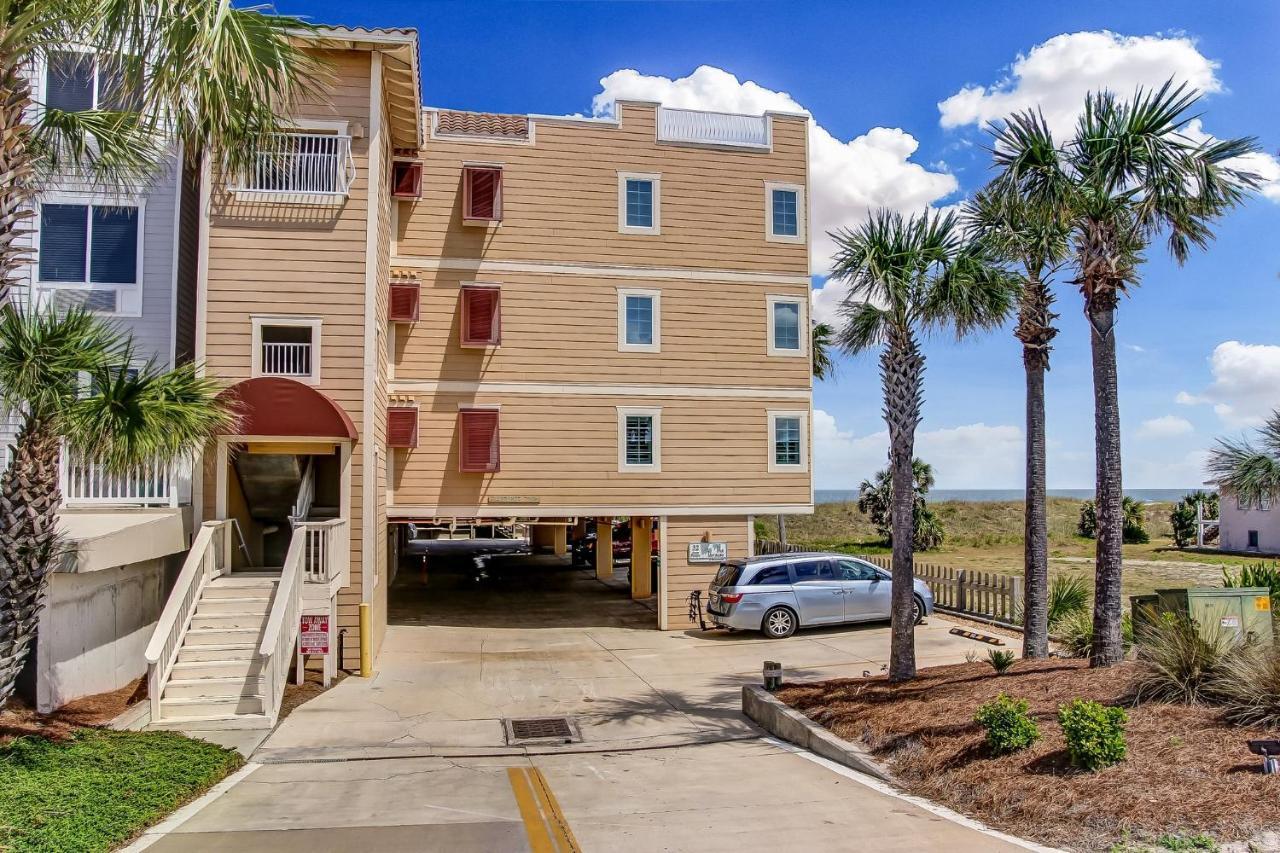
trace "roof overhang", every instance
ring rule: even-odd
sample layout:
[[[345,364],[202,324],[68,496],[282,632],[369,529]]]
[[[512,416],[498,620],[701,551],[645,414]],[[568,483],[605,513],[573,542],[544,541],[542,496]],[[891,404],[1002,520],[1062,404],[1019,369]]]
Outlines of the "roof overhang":
[[[393,148],[421,150],[423,138],[422,125],[418,35],[416,29],[374,29],[320,26],[315,29],[300,33],[299,37],[325,49],[377,51],[383,55],[383,91],[389,117],[389,129]]]
[[[319,438],[356,441],[357,433],[351,418],[339,405],[318,390],[295,380],[281,377],[259,377],[243,381],[223,391],[218,398],[231,402],[239,414],[234,434],[245,436],[278,436],[294,438]]]

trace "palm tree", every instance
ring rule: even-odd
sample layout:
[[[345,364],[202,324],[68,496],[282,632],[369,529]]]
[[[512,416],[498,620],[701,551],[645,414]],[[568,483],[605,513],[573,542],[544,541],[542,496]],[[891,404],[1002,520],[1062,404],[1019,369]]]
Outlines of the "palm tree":
[[[1257,443],[1244,437],[1237,439],[1221,438],[1211,453],[1206,468],[1212,479],[1216,481],[1221,492],[1230,492],[1246,505],[1256,505],[1263,497],[1274,503],[1280,503],[1280,411],[1274,411],[1258,431]]]
[[[228,421],[228,413],[215,400],[216,387],[191,364],[166,372],[152,365],[133,374],[129,338],[81,311],[60,316],[26,307],[27,298],[10,299],[31,257],[21,241],[36,198],[53,175],[75,174],[107,186],[139,187],[164,166],[176,145],[193,164],[208,154],[224,174],[244,166],[300,97],[318,84],[323,67],[297,38],[311,27],[300,20],[232,6],[223,0],[107,0],[98,4],[73,0],[0,0],[0,223],[0,322],[0,407],[18,414],[22,421],[9,467],[0,478],[0,707],[7,701],[29,652],[45,582],[60,549],[56,512],[61,502],[58,468],[61,445],[92,455],[110,470],[122,471],[146,459],[169,459],[191,450]],[[98,65],[99,79],[110,81],[93,109],[66,111],[43,104],[34,112],[28,70],[71,46]],[[86,374],[100,391],[82,397],[80,388]]]
[[[1022,342],[1025,383],[1026,456],[1026,485],[1024,511],[1024,546],[1023,657],[1034,658],[1048,657],[1049,603],[1045,412],[1044,384],[1053,339],[1057,334],[1050,278],[1068,256],[1068,224],[1059,207],[1035,194],[1036,184],[1024,177],[1038,169],[1056,169],[1057,154],[1054,142],[1042,116],[1029,112],[1012,116],[993,133],[996,163],[1005,163],[1004,171],[964,206],[968,224],[1001,257],[1014,266],[1021,280],[1018,320],[1014,334]],[[1008,180],[1011,171],[1023,176],[1023,180]]]
[[[1000,324],[1012,309],[1015,291],[1011,278],[994,263],[982,243],[964,239],[953,214],[923,214],[906,219],[899,214],[882,210],[871,215],[861,227],[832,234],[838,248],[832,276],[847,283],[850,291],[840,309],[846,323],[840,334],[841,344],[853,354],[879,348],[885,417],[890,437],[889,461],[893,483],[892,626],[890,680],[900,681],[915,677],[915,660],[912,609],[914,573],[912,548],[914,516],[913,460],[915,431],[920,419],[925,358],[919,346],[920,333],[950,327],[958,338]]]
[[[21,413],[21,425],[9,467],[0,476],[0,708],[9,697],[34,637],[45,579],[62,554],[57,515],[60,503],[59,462],[63,442],[72,453],[92,457],[109,470],[121,471],[147,460],[172,460],[193,451],[232,422],[232,413],[215,398],[220,388],[214,380],[201,377],[194,363],[166,371],[153,363],[135,371],[131,339],[103,320],[78,309],[63,313],[18,310],[10,306],[0,311],[0,408]]]
[[[1091,666],[1109,666],[1123,659],[1121,589],[1124,522],[1115,330],[1119,299],[1138,283],[1143,251],[1160,235],[1167,235],[1168,249],[1177,262],[1184,263],[1192,248],[1205,248],[1212,238],[1211,223],[1240,202],[1258,179],[1231,166],[1231,161],[1256,150],[1254,139],[1195,139],[1188,133],[1199,94],[1170,82],[1155,90],[1138,90],[1128,102],[1109,92],[1090,93],[1071,139],[1050,152],[1036,133],[1024,140],[1009,136],[995,152],[1004,182],[1067,217],[1078,284],[1090,330],[1094,388],[1097,537]]]
[[[836,373],[836,364],[831,352],[835,332],[832,326],[826,323],[815,323],[811,331],[812,373],[813,377],[820,380],[833,379]]]

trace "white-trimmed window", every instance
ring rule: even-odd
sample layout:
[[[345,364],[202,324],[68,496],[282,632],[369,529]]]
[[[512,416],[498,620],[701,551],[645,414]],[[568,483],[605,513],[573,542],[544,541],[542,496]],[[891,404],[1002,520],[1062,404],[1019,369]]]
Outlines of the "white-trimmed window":
[[[654,408],[617,406],[618,423],[619,472],[659,472],[661,468],[661,408]]]
[[[803,185],[765,181],[765,197],[766,239],[773,242],[804,243],[806,239],[805,192]]]
[[[141,314],[141,289],[145,209],[142,201],[109,197],[85,197],[53,195],[42,199],[35,220],[34,244],[37,248],[35,267],[37,294],[42,304],[51,304],[57,308],[81,307],[94,312],[135,316]]]
[[[312,317],[254,316],[252,320],[252,342],[251,373],[252,377],[267,376],[287,377],[309,384],[317,384],[320,380],[321,352],[321,319]]]
[[[629,234],[660,234],[661,181],[661,175],[656,173],[620,172],[618,174],[618,200],[619,232]]]
[[[802,297],[775,295],[767,295],[766,299],[767,321],[767,355],[801,357],[806,356],[808,332],[806,299]]]
[[[1270,494],[1263,494],[1259,496],[1258,503],[1258,509],[1261,511],[1269,511],[1272,506],[1272,500]]]
[[[660,317],[661,293],[657,290],[618,288],[618,349],[622,352],[660,352],[661,326]]]
[[[768,469],[771,472],[805,472],[808,468],[808,411],[768,411],[769,448]]]
[[[110,110],[123,110],[137,107],[139,99],[132,93],[127,92],[124,85],[124,73],[119,61],[111,56],[87,51],[51,51],[47,56],[41,101],[46,108],[69,112],[78,112],[95,109]]]

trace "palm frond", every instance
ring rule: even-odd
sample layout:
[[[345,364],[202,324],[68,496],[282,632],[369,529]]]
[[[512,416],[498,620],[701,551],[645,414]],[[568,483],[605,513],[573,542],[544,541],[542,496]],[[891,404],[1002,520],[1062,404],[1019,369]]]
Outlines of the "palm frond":
[[[888,328],[892,322],[892,317],[888,311],[868,302],[858,302],[844,304],[840,310],[841,316],[847,321],[837,336],[841,347],[851,354],[860,354],[881,345],[886,340]]]
[[[835,342],[835,331],[832,326],[826,323],[815,323],[811,331],[811,343],[812,375],[819,380],[834,379],[837,371],[837,364],[831,352]]]
[[[1217,445],[1210,453],[1206,468],[1210,478],[1216,481],[1220,488],[1231,492],[1245,502],[1252,502],[1264,497],[1280,500],[1280,455],[1276,455],[1276,434],[1280,427],[1280,415],[1273,415],[1264,434],[1264,447],[1258,447],[1245,438],[1233,439],[1223,438],[1218,440]]]
[[[25,412],[44,418],[56,418],[69,402],[78,396],[86,378],[112,365],[128,364],[129,348],[127,339],[109,322],[78,308],[59,313],[52,310],[23,309],[11,304],[0,310],[0,401],[6,409]]]

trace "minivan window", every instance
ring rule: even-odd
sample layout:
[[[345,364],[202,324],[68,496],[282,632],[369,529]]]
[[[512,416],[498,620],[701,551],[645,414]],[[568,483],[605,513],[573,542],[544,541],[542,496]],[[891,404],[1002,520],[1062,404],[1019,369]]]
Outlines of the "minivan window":
[[[759,571],[751,581],[751,585],[765,585],[774,584],[787,585],[791,583],[787,564],[781,565],[769,566]]]
[[[720,587],[734,586],[740,578],[743,568],[741,565],[737,565],[725,563],[721,564],[713,582],[713,585]]]
[[[792,563],[794,569],[796,582],[834,580],[834,574],[830,561],[824,560],[808,560]]]
[[[873,567],[867,564],[851,560],[840,560],[839,563],[840,572],[843,580],[874,580],[880,576]]]

